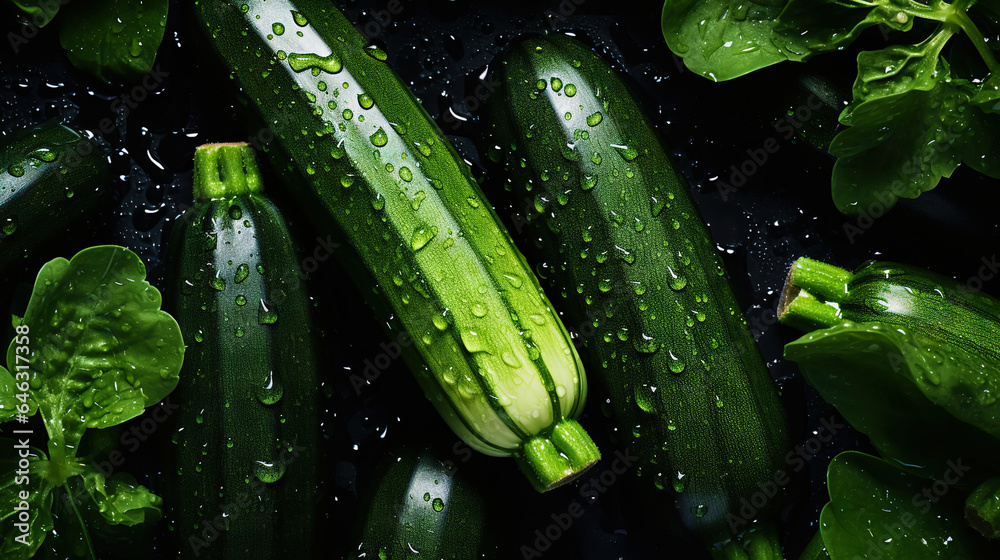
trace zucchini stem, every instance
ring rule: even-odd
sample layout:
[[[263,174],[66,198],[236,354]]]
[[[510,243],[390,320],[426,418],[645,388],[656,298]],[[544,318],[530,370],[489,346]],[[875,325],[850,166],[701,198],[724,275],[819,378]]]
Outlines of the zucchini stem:
[[[853,276],[851,272],[823,262],[803,257],[794,262],[790,269],[778,304],[777,315],[782,323],[804,331],[830,327],[838,323],[841,318],[838,303],[844,300],[848,292],[848,284]]]
[[[965,514],[968,521],[974,528],[986,538],[993,539],[1000,537],[1000,477],[994,477],[984,482],[974,490],[967,499],[965,505]]]
[[[805,257],[801,257],[792,264],[786,283],[786,289],[789,285],[801,287],[812,294],[826,301],[843,302],[848,293],[848,285],[853,276],[851,272],[827,263]]]
[[[194,170],[193,191],[195,202],[201,202],[230,198],[241,195],[262,193],[263,188],[261,174],[255,160],[253,149],[246,143],[217,143],[203,145],[196,148],[194,156]]]
[[[548,436],[538,435],[525,442],[521,452],[515,456],[519,466],[538,492],[548,491],[571,481],[595,464],[600,458],[600,453],[593,441],[579,423],[571,419],[561,419]]]

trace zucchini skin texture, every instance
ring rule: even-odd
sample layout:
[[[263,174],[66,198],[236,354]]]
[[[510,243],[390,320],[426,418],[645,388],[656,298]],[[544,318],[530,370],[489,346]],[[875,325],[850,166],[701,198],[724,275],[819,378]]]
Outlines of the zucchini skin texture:
[[[385,53],[370,44],[331,3],[314,0],[274,1],[198,0],[195,9],[204,32],[238,82],[258,116],[275,136],[266,150],[294,196],[321,230],[335,225],[353,251],[337,251],[361,285],[378,285],[369,298],[374,307],[386,306],[396,318],[392,328],[404,329],[415,342],[403,353],[425,393],[455,432],[476,450],[492,455],[521,457],[529,453],[526,442],[557,432],[559,424],[581,414],[586,396],[586,377],[568,334],[530,269],[483,195],[470,171],[414,96],[385,61]],[[593,463],[596,449],[591,442],[585,463],[566,468],[577,472]]]
[[[535,212],[527,217],[538,258],[549,264],[550,279],[565,295],[564,310],[581,333],[585,362],[609,396],[611,408],[632,453],[640,457],[641,484],[665,503],[674,503],[683,525],[709,543],[724,541],[751,525],[740,517],[741,500],[760,492],[760,484],[771,484],[789,448],[785,416],[771,378],[746,324],[710,237],[681,177],[630,91],[607,63],[578,41],[555,33],[522,41],[509,49],[495,69],[501,90],[489,102],[497,153],[506,153],[507,189],[534,202]],[[779,504],[774,497],[758,514],[763,518]]]
[[[976,292],[951,279],[914,266],[891,262],[867,261],[856,270],[847,284],[846,293],[839,303],[843,318],[860,323],[878,322],[918,332],[933,339],[965,350],[973,356],[989,356],[995,363],[1000,361],[1000,339],[997,335],[997,327],[1000,323],[1000,301],[980,292]]]
[[[478,486],[464,474],[442,462],[431,448],[419,449],[404,448],[380,473],[374,493],[369,495],[367,512],[359,520],[357,532],[361,542],[350,551],[349,558],[380,558],[391,560],[419,557],[456,560],[492,559],[496,557],[488,505]]]
[[[53,120],[21,131],[9,137],[0,149],[0,259],[1,269],[21,258],[39,243],[66,230],[96,208],[110,187],[110,165],[105,151],[75,131]]]
[[[172,312],[180,325],[187,347],[181,379],[173,398],[181,404],[171,450],[178,458],[177,472],[172,474],[172,518],[183,558],[215,559],[260,558],[312,558],[319,459],[318,381],[306,292],[298,275],[298,263],[284,219],[274,205],[261,194],[244,194],[229,198],[199,202],[185,212],[172,234],[167,262]]]

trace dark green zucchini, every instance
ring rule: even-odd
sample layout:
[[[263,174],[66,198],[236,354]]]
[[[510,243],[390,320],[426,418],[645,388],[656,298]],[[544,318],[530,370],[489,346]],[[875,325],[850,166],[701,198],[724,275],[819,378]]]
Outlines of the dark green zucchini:
[[[175,226],[168,255],[170,308],[182,330],[187,348],[180,382],[172,398],[179,404],[177,430],[173,438],[178,465],[171,498],[174,532],[181,541],[181,558],[256,559],[311,558],[314,531],[318,457],[317,368],[311,338],[309,308],[287,225],[277,208],[261,194],[262,186],[252,149],[245,144],[204,145],[195,152],[194,204]]]
[[[368,42],[330,2],[318,0],[198,0],[196,10],[204,31],[275,140],[266,149],[276,169],[285,172],[287,188],[312,216],[318,230],[336,225],[347,242],[336,254],[355,272],[374,305],[390,308],[383,320],[409,341],[403,353],[423,390],[454,431],[475,449],[496,456],[514,456],[535,487],[543,491],[566,482],[597,462],[599,451],[574,418],[583,411],[587,381],[568,333],[465,164],[414,96],[386,62],[386,53]]]
[[[505,156],[510,190],[532,202],[534,210],[524,219],[537,226],[525,238],[540,238],[534,253],[549,265],[551,285],[562,291],[566,313],[581,335],[592,374],[603,384],[630,451],[640,457],[641,479],[659,504],[675,504],[683,524],[710,544],[730,539],[751,526],[741,502],[772,486],[788,447],[785,416],[772,381],[728,283],[714,245],[683,180],[629,89],[604,61],[580,42],[560,34],[518,42],[495,67],[500,90],[489,102],[496,139],[493,156]],[[764,518],[780,501],[769,497],[765,507],[755,507]]]
[[[380,472],[373,492],[369,494],[367,511],[358,520],[360,542],[349,551],[349,558],[396,560],[411,558],[470,560],[495,558],[494,537],[487,502],[476,484],[452,465],[441,461],[438,454],[429,448],[418,452],[408,447],[390,459]]]
[[[110,178],[110,168],[105,150],[73,130],[55,121],[50,121],[40,125],[19,131],[8,137],[0,148],[0,269],[28,256],[31,248],[61,232],[71,231],[75,224],[92,212],[108,189]]]

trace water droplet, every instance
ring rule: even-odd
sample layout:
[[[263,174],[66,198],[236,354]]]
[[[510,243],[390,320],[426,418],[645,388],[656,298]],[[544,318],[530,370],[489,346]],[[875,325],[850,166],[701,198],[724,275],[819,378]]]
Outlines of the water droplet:
[[[366,93],[362,93],[357,96],[359,105],[364,109],[370,109],[374,104],[374,100]]]
[[[340,182],[343,188],[349,188],[353,183],[354,180],[352,175],[345,175],[341,177]]]
[[[273,371],[269,371],[265,383],[257,389],[257,397],[264,405],[272,405],[280,401],[283,395],[283,387],[275,378]]]
[[[287,54],[288,63],[294,72],[301,72],[305,70],[315,70],[324,71],[331,74],[338,74],[342,69],[342,64],[339,58],[334,54],[323,57],[310,53],[305,54],[295,53]],[[279,54],[279,58],[282,58]]]
[[[383,62],[387,60],[387,53],[379,47],[375,45],[370,45],[365,48],[365,52],[370,56],[375,59]]]
[[[280,36],[284,34],[285,28],[283,24],[279,22],[275,22],[272,26],[272,30],[275,36]]]
[[[591,127],[595,127],[602,122],[603,116],[601,112],[595,112],[587,117],[587,124]]]
[[[210,284],[215,290],[220,291],[224,291],[226,287],[226,283],[225,279],[217,275],[210,280]]]
[[[474,316],[481,318],[487,316],[487,311],[485,307],[484,307],[482,303],[477,303],[470,307],[470,310]]]
[[[576,95],[577,90],[575,85],[573,84],[567,84],[565,87],[565,93],[568,97],[572,97]]]
[[[348,121],[352,119],[353,117],[353,111],[349,109],[344,109],[342,113],[343,118]],[[374,140],[371,142],[377,146],[379,145],[377,143],[376,145]]]
[[[411,207],[414,211],[418,210],[422,202],[426,197],[426,193],[422,190],[416,192],[411,202]]]
[[[598,181],[598,177],[595,175],[584,175],[581,182],[581,186],[584,191],[592,190],[597,185]]]
[[[445,504],[441,498],[435,498],[432,503],[432,507],[434,511],[439,512],[443,511]]]
[[[512,353],[508,351],[504,351],[502,354],[502,359],[504,363],[513,368],[521,368],[522,364],[520,360]]]
[[[545,81],[546,80],[539,79],[536,83],[536,89],[540,91],[542,91],[546,89],[547,85]]]
[[[230,217],[235,220],[239,220],[242,216],[242,210],[240,206],[233,204],[235,205],[231,205],[228,212]]]
[[[413,234],[411,240],[411,247],[415,252],[421,249],[434,238],[437,232],[436,226],[423,226],[416,229]]]
[[[686,364],[681,360],[674,355],[671,350],[670,355],[671,360],[669,363],[669,368],[672,373],[679,374],[683,372],[685,368]]]
[[[557,77],[553,77],[552,79],[551,77],[551,86],[553,91],[557,92],[561,90],[563,85],[561,80]]]
[[[296,11],[292,11],[293,18],[296,24],[301,27],[305,27],[308,23],[308,21],[306,17],[300,13]]]
[[[246,280],[249,274],[250,270],[248,264],[243,263],[238,266],[234,278],[235,282],[239,284]]]
[[[645,333],[641,333],[640,337],[633,338],[633,347],[639,352],[649,354],[654,353],[659,349],[659,345],[654,337]]]
[[[263,461],[255,461],[254,468],[254,475],[261,481],[267,483],[273,483],[279,480],[285,472],[285,463],[280,461],[273,462]]]
[[[448,323],[444,316],[440,315],[433,315],[432,321],[435,327],[440,331],[445,331],[448,327]]]
[[[634,148],[629,147],[624,145],[612,145],[622,158],[626,161],[631,161],[636,159],[639,155],[638,151]]]
[[[259,301],[258,316],[258,320],[259,324],[273,324],[277,322],[278,318],[278,313],[276,307],[273,305],[268,305],[263,298]]]
[[[402,180],[406,182],[411,182],[413,178],[412,172],[409,168],[404,166],[399,169],[399,175]],[[416,209],[418,208],[413,208]]]
[[[235,304],[239,306],[243,306],[247,303],[247,299],[244,295],[240,294],[235,299]]]

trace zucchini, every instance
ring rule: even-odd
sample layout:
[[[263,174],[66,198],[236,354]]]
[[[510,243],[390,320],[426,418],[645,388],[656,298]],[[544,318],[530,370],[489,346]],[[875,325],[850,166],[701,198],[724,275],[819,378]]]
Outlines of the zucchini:
[[[381,469],[375,488],[367,502],[367,510],[359,520],[357,532],[361,541],[350,551],[350,558],[375,558],[393,560],[415,557],[414,551],[418,551],[420,557],[439,559],[467,560],[495,558],[496,552],[492,542],[491,522],[485,497],[468,477],[468,472],[458,473],[455,467],[442,462],[431,448],[420,450],[404,448]]]
[[[308,296],[298,275],[298,264],[285,221],[275,206],[261,194],[261,180],[252,149],[244,143],[200,146],[195,152],[194,203],[176,224],[169,246],[171,310],[180,326],[187,345],[185,361],[176,392],[178,428],[173,439],[178,465],[173,491],[174,531],[181,541],[181,558],[311,558],[318,460],[317,366],[311,339]]]
[[[355,253],[342,249],[336,253],[354,272],[375,307],[389,308],[389,328],[413,339],[404,354],[421,387],[454,431],[473,448],[494,456],[512,456],[540,492],[568,481],[600,458],[596,446],[574,418],[583,411],[587,380],[568,334],[529,267],[483,195],[470,170],[386,61],[386,53],[370,44],[331,3],[317,0],[199,0],[195,9],[205,32],[261,120],[273,128],[274,142],[265,149],[293,195],[321,230],[334,223]]]
[[[533,211],[523,218],[529,225],[544,222],[546,227],[535,227],[524,238],[539,238],[535,254],[548,265],[552,286],[564,293],[566,314],[580,329],[586,359],[610,396],[611,407],[633,453],[639,457],[642,482],[665,503],[675,502],[683,525],[709,543],[727,540],[751,525],[740,507],[764,487],[777,489],[774,480],[788,446],[785,416],[767,369],[750,334],[709,235],[682,179],[632,94],[607,63],[578,41],[556,33],[516,43],[495,67],[500,90],[489,102],[496,146],[490,156],[498,160],[506,154],[507,188],[533,201]],[[773,510],[779,500],[770,498],[760,515]]]
[[[108,190],[110,179],[110,167],[106,152],[94,143],[77,132],[55,121],[48,122],[19,131],[5,140],[0,150],[0,269],[26,257],[31,249],[43,241],[65,231],[93,211]]]

